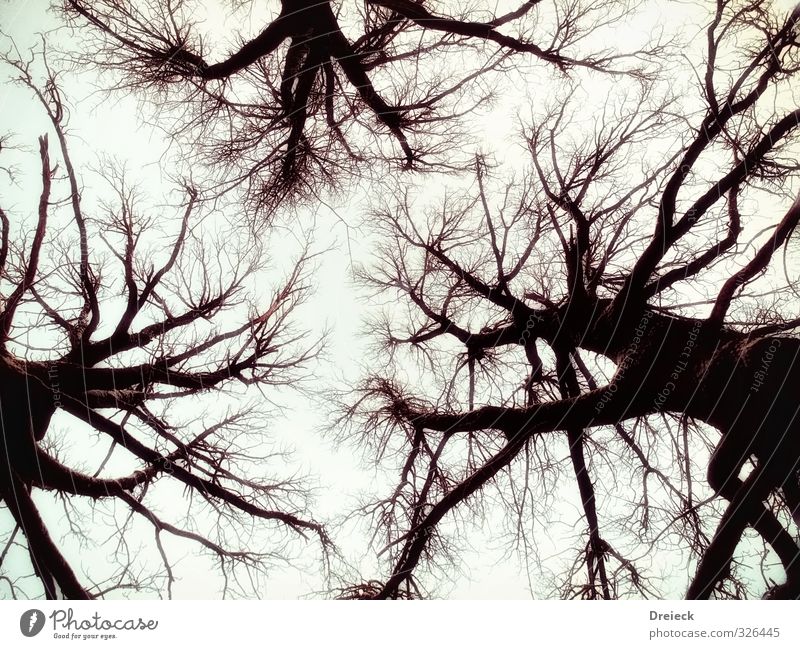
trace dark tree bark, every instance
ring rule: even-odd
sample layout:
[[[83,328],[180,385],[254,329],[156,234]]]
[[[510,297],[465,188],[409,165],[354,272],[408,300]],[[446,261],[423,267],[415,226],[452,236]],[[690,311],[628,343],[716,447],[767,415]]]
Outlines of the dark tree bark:
[[[94,598],[125,587],[171,596],[175,573],[161,537],[168,535],[194,542],[217,562],[223,583],[240,570],[262,571],[269,562],[271,553],[253,550],[244,540],[255,519],[282,536],[281,529],[308,540],[315,536],[326,553],[329,541],[323,527],[306,515],[306,491],[298,481],[267,478],[246,437],[258,435],[265,444],[263,414],[254,408],[216,412],[210,425],[200,413],[201,396],[226,385],[269,387],[292,384],[320,344],[297,345],[304,337],[292,331],[290,315],[307,290],[303,256],[271,297],[262,285],[252,299],[253,280],[263,261],[249,257],[247,237],[234,228],[221,246],[209,237],[200,243],[197,212],[203,210],[198,190],[188,184],[176,219],[160,207],[157,227],[139,205],[140,197],[117,168],[105,164],[105,178],[117,200],[84,211],[84,203],[91,200],[71,162],[65,119],[68,111],[46,59],[42,59],[47,76],[41,86],[34,81],[31,63],[5,58],[18,80],[31,91],[50,121],[57,143],[55,154],[46,135],[39,138],[40,194],[32,233],[28,222],[15,222],[1,208],[0,287],[0,501],[8,509],[29,550],[34,571],[47,598]],[[130,514],[111,535],[118,564],[97,583],[92,575],[77,572],[48,522],[49,510],[38,505],[32,495],[43,490],[61,496],[70,524],[70,539],[91,537],[95,524],[79,508],[98,501],[118,501]],[[126,538],[135,515],[151,526],[164,568],[150,575],[138,573]],[[65,459],[60,449],[73,438],[80,449],[83,423],[107,440],[108,452],[93,474],[80,467],[89,458]],[[183,489],[186,518],[172,523],[156,515],[158,498],[151,495],[157,482],[172,482]],[[129,475],[112,475],[108,461],[123,454],[137,467]],[[142,242],[155,226],[168,235],[166,249],[148,248]],[[57,414],[73,423],[65,432],[55,432],[50,422]],[[25,579],[21,574],[12,574],[9,584]],[[38,348],[40,340],[51,341],[46,350]],[[67,206],[67,227],[59,205]],[[242,548],[229,548],[234,536]],[[234,262],[224,273],[226,259]]]
[[[387,160],[406,168],[451,170],[459,166],[453,155],[454,128],[462,116],[487,100],[490,92],[474,98],[466,94],[478,77],[507,68],[512,56],[532,58],[565,73],[577,69],[645,77],[645,58],[658,56],[664,49],[660,42],[629,51],[584,52],[582,34],[596,25],[623,21],[629,13],[626,3],[609,2],[602,13],[560,0],[523,2],[517,10],[498,16],[491,9],[458,11],[454,17],[445,14],[449,9],[413,1],[371,0],[362,4],[282,0],[276,16],[254,36],[241,34],[242,46],[219,60],[209,61],[203,49],[204,38],[190,18],[196,7],[189,2],[88,2],[67,0],[64,12],[89,40],[84,62],[122,73],[122,88],[184,92],[175,111],[184,117],[179,132],[202,149],[197,162],[233,170],[225,185],[244,185],[256,211],[269,212],[286,199],[314,198],[319,190],[338,186],[347,175],[367,175],[371,164]],[[474,67],[456,72],[444,83],[438,74],[428,79],[417,73],[431,60],[436,66],[454,53],[480,51]],[[347,37],[342,29],[356,23],[359,35]],[[370,140],[379,143],[388,134],[391,148],[369,145]]]
[[[704,67],[698,71],[705,113],[689,119],[673,112],[670,100],[643,93],[626,114],[600,115],[583,143],[573,144],[568,100],[526,131],[532,162],[530,179],[492,194],[486,162],[476,159],[477,194],[460,202],[450,199],[429,218],[416,214],[404,192],[373,215],[376,228],[388,239],[377,265],[362,272],[363,281],[408,303],[407,315],[388,315],[380,325],[392,355],[404,344],[419,353],[421,383],[443,386],[441,392],[413,397],[389,375],[372,375],[345,414],[353,427],[406,457],[395,494],[370,508],[386,535],[391,572],[380,588],[364,589],[364,596],[395,598],[420,589],[417,568],[434,566],[450,550],[443,522],[453,511],[485,506],[483,494],[530,491],[530,456],[539,457],[543,474],[559,460],[540,458],[556,433],[563,433],[586,525],[586,542],[560,594],[589,598],[655,594],[638,567],[603,538],[604,523],[596,492],[619,480],[612,465],[608,474],[593,474],[592,465],[612,452],[608,442],[594,439],[613,432],[630,452],[642,475],[643,535],[654,512],[647,481],[654,478],[680,505],[666,525],[700,562],[686,594],[690,598],[737,596],[747,592],[731,565],[748,526],[776,553],[785,574],[785,583],[768,589],[767,596],[800,598],[800,548],[797,538],[800,455],[798,318],[779,309],[778,300],[794,288],[762,280],[789,244],[800,220],[800,197],[774,189],[797,175],[795,156],[800,112],[793,107],[764,119],[762,109],[798,71],[797,33],[800,10],[778,17],[763,3],[718,2],[709,23]],[[707,469],[708,485],[728,504],[711,539],[705,538],[694,491],[691,459],[701,445],[698,427],[714,428],[718,433]],[[634,437],[630,427],[673,439],[672,469],[652,465],[654,440]],[[784,203],[781,213],[742,214],[742,197],[759,195]],[[675,127],[684,131],[683,143],[657,162],[647,152]],[[681,304],[681,284],[706,293],[696,305]],[[714,66],[721,56],[739,56],[731,72],[723,74]],[[752,247],[745,253],[740,234],[760,222]],[[729,35],[734,32],[750,36],[746,50]],[[759,302],[749,290],[759,282],[762,298]],[[708,244],[704,238],[710,230],[722,235]],[[586,582],[577,582],[579,567],[586,567]],[[463,347],[455,358],[448,338]],[[601,377],[609,363],[615,369],[608,380]]]
[[[545,2],[528,2],[502,16],[468,12],[450,17],[428,2],[370,0],[363,12],[343,2],[361,33],[345,34],[345,20],[329,3],[289,2],[230,54],[210,61],[185,6],[68,0],[64,10],[92,39],[83,60],[120,73],[119,87],[161,93],[187,117],[172,134],[199,144],[195,154],[222,176],[222,191],[243,185],[259,215],[287,199],[311,198],[349,172],[368,174],[372,162],[391,159],[407,167],[459,170],[450,129],[459,116],[487,98],[472,83],[525,57],[566,72],[580,68],[636,80],[593,115],[592,133],[569,113],[581,99],[574,89],[524,131],[532,162],[527,179],[499,190],[483,157],[475,160],[476,189],[470,198],[447,198],[434,215],[420,215],[403,191],[370,220],[385,242],[376,252],[381,263],[362,272],[363,280],[392,297],[381,327],[389,353],[386,369],[369,377],[344,415],[355,435],[379,457],[399,457],[397,488],[385,499],[364,508],[386,540],[387,577],[347,588],[345,596],[414,597],[423,592],[417,573],[453,553],[442,529],[464,508],[481,509],[490,490],[516,513],[531,501],[533,466],[541,474],[543,501],[552,493],[546,482],[565,465],[574,477],[586,534],[576,560],[553,591],[565,597],[653,596],[658,593],[633,559],[614,545],[598,491],[613,491],[612,439],[628,453],[629,477],[642,480],[640,499],[627,518],[640,513],[643,546],[656,516],[699,563],[687,597],[750,595],[732,561],[748,526],[776,553],[787,578],[769,596],[800,597],[797,532],[800,516],[799,448],[795,394],[800,316],[778,302],[797,293],[789,279],[783,287],[772,282],[778,255],[790,248],[800,215],[795,186],[800,109],[786,97],[799,69],[798,10],[780,16],[768,1],[718,0],[710,5],[702,60],[685,77],[696,80],[694,104],[665,89],[650,67],[623,66],[627,60],[658,60],[663,44],[633,51],[578,52],[594,13],[579,3],[556,3],[550,34],[535,25]],[[82,266],[86,325],[69,333],[99,363],[107,347],[134,347],[154,332],[129,335],[130,320],[108,340],[92,340],[97,311],[88,270]],[[717,431],[706,472],[710,489],[728,504],[711,539],[706,533],[694,469],[709,426]],[[192,390],[219,383],[237,364],[198,375],[174,372],[168,356],[143,368],[149,380]],[[74,415],[117,398],[108,371],[92,366],[86,392],[64,407]],[[475,67],[428,80],[426,64],[452,50],[480,52]],[[402,388],[394,376],[409,367],[392,355],[405,345],[419,356],[419,397]],[[139,366],[116,371],[124,390],[140,397]],[[116,440],[125,439],[117,424],[89,412],[84,418]],[[652,480],[670,500],[671,508],[650,505]],[[374,154],[386,133],[396,153]],[[137,445],[139,458],[157,468],[159,459]],[[670,448],[668,467],[657,450],[660,439]],[[254,92],[242,101],[234,91],[246,86]],[[515,538],[530,543],[520,521]],[[600,464],[611,466],[610,477],[597,475]],[[74,372],[75,352],[61,369]],[[381,73],[389,90],[375,83]]]

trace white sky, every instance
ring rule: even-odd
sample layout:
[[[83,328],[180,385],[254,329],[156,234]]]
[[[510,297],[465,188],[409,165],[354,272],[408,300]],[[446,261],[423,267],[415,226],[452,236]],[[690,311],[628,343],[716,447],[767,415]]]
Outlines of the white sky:
[[[352,195],[335,203],[336,215],[325,207],[315,210],[314,248],[333,250],[322,257],[314,278],[316,293],[303,312],[306,326],[319,333],[327,327],[330,331],[327,355],[313,368],[320,382],[332,385],[355,383],[370,360],[362,318],[369,309],[352,280],[350,260],[363,260],[368,251],[363,234],[356,228],[364,215],[364,200]],[[161,179],[169,163],[169,153],[162,158],[166,145],[158,132],[141,122],[142,108],[132,97],[111,99],[91,87],[91,76],[66,76],[63,88],[70,104],[75,107],[70,122],[76,166],[81,169],[94,162],[98,150],[123,158],[156,196],[167,189]],[[269,423],[277,438],[296,449],[300,469],[315,476],[319,487],[317,499],[311,510],[317,520],[330,521],[351,509],[360,493],[386,493],[386,476],[370,468],[351,448],[334,448],[332,436],[322,437],[319,431],[325,425],[328,405],[319,398],[283,393],[278,397],[286,409]],[[515,558],[507,559],[490,529],[473,531],[468,540],[471,546],[461,557],[468,574],[455,577],[453,585],[443,585],[440,594],[455,598],[504,598],[529,597],[528,577]],[[518,128],[516,116],[527,117],[524,100],[506,100],[477,120],[485,149],[514,167],[526,156],[513,134]],[[36,33],[56,26],[59,20],[45,11],[46,3],[0,0],[0,30],[13,37],[21,51],[36,43]],[[24,90],[4,85],[0,91],[0,132],[15,132],[19,143],[31,144],[47,125]],[[293,598],[324,589],[317,567],[318,548],[312,544],[306,547],[299,569],[274,570],[258,594],[262,597]],[[219,582],[213,567],[200,560],[188,559],[176,569],[175,597],[217,597]],[[363,578],[384,578],[387,566],[374,563],[367,554],[363,529],[333,529],[334,539],[353,563],[362,563]],[[630,29],[655,24],[688,22],[687,32],[696,27],[680,9],[691,3],[651,3]],[[689,577],[688,568],[666,557],[654,557],[653,562],[675,578],[675,590],[667,596],[680,597]],[[21,214],[32,195],[1,188],[0,195],[4,208],[16,206]],[[46,507],[51,528],[66,531],[63,516],[46,496],[36,498]],[[96,446],[84,436],[74,443],[80,451],[104,455],[105,443]],[[70,540],[64,540],[68,553],[82,563],[98,561],[97,556],[87,557]],[[537,87],[532,95],[535,102],[558,91],[553,85]],[[573,502],[564,502],[564,517],[570,522],[579,518]],[[54,419],[54,428],[75,431],[66,417]],[[281,231],[270,234],[272,247],[282,247]],[[213,23],[225,29],[224,16],[215,15]],[[177,557],[187,546],[171,543]],[[11,523],[7,514],[0,517],[0,528]],[[419,181],[421,192],[425,190],[424,181],[436,186],[440,180]],[[312,217],[310,211],[301,216],[311,228]],[[29,179],[36,180],[35,167],[28,167]],[[594,89],[598,95],[605,90],[602,82]],[[793,2],[781,2],[777,5],[790,8]],[[547,75],[535,73],[543,82]],[[69,43],[60,36],[56,42]]]

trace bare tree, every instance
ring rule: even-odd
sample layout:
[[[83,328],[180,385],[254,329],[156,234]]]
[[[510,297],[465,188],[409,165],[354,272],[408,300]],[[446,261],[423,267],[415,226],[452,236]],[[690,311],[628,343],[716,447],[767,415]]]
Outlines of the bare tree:
[[[482,520],[499,539],[505,531],[540,580],[547,574],[536,568],[537,546],[560,526],[568,528],[553,552],[573,552],[551,581],[550,596],[593,598],[659,595],[667,585],[653,564],[655,552],[678,547],[696,571],[688,586],[687,598],[768,596],[800,598],[800,432],[796,389],[800,376],[794,231],[800,218],[797,151],[800,110],[790,89],[799,69],[800,8],[781,16],[766,2],[717,0],[705,31],[703,65],[695,70],[699,100],[671,96],[644,82],[637,93],[613,94],[595,111],[590,131],[576,127],[581,95],[558,97],[551,111],[524,130],[532,165],[525,181],[500,182],[482,157],[476,158],[472,192],[454,192],[425,212],[406,190],[373,215],[385,243],[360,276],[393,304],[379,321],[390,370],[375,373],[345,405],[351,433],[383,459],[396,457],[397,487],[387,498],[364,506],[388,563],[386,578],[348,589],[345,596],[388,598],[425,595],[432,570],[454,564],[463,535]],[[739,566],[736,553],[760,553],[764,579]],[[559,498],[579,506],[582,519],[572,527]],[[786,577],[781,585],[780,568],[768,569],[776,555]],[[707,473],[710,494],[696,472]]]
[[[0,407],[2,430],[0,458],[0,499],[17,525],[0,540],[0,574],[15,596],[25,580],[4,561],[11,548],[24,544],[46,598],[97,598],[119,588],[148,589],[170,597],[177,572],[164,537],[189,540],[218,563],[225,593],[249,592],[238,580],[249,574],[249,580],[279,559],[292,536],[318,540],[326,553],[329,541],[322,527],[307,516],[307,493],[299,479],[269,477],[275,461],[284,466],[279,453],[271,451],[263,399],[245,406],[247,385],[265,391],[297,381],[320,347],[292,325],[292,312],[308,292],[308,252],[297,261],[283,284],[272,292],[265,290],[263,248],[235,229],[217,236],[202,224],[220,215],[204,215],[195,187],[186,184],[175,217],[165,208],[148,207],[140,192],[128,184],[122,168],[103,163],[104,190],[96,181],[89,197],[71,160],[66,123],[68,108],[46,59],[44,83],[35,82],[32,62],[6,57],[18,80],[32,91],[49,118],[52,130],[38,139],[39,199],[30,201],[33,219],[17,218],[7,204],[0,211]],[[109,537],[116,572],[98,582],[68,561],[50,515],[33,496],[40,490],[52,492],[63,505],[72,543],[90,537],[97,527],[86,509],[106,508],[101,533]],[[164,563],[161,571],[141,572],[132,539],[136,519],[152,529],[148,537]],[[106,441],[107,455],[95,463],[88,451],[92,434]],[[213,390],[215,408],[209,412],[203,396]],[[256,296],[252,282],[262,282]]]
[[[120,73],[119,88],[143,90],[162,107],[161,124],[165,123],[165,106],[175,105],[175,120],[167,129],[172,135],[189,137],[196,163],[214,167],[221,188],[244,184],[256,208],[270,209],[285,198],[313,197],[322,187],[334,187],[354,171],[365,175],[373,163],[387,160],[406,168],[452,170],[462,167],[456,148],[459,119],[492,97],[491,89],[479,81],[490,71],[507,71],[517,64],[538,61],[566,73],[577,68],[644,76],[649,61],[664,48],[657,40],[639,49],[596,48],[592,43],[628,16],[630,2],[593,3],[531,0],[500,16],[489,8],[400,0],[332,3],[328,0],[285,0],[254,22],[266,21],[256,35],[235,33],[228,39],[239,42],[229,54],[222,55],[216,38],[194,20],[199,6],[182,0],[144,2],[67,0],[63,6],[89,47],[81,61]],[[245,16],[256,10],[257,2],[237,4]]]

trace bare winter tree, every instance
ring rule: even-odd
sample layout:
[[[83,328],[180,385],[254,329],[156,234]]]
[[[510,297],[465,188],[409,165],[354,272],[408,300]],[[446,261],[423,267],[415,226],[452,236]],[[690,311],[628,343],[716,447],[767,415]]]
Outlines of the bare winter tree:
[[[196,17],[203,12],[200,3],[156,0],[145,2],[68,0],[63,7],[87,45],[84,62],[119,72],[121,88],[141,90],[161,106],[163,124],[173,105],[176,119],[166,130],[191,142],[195,162],[215,168],[221,188],[244,184],[255,208],[271,208],[286,197],[313,197],[321,187],[334,187],[354,170],[363,176],[376,161],[392,161],[406,168],[455,170],[465,162],[456,149],[458,119],[492,97],[483,81],[489,71],[501,72],[536,60],[565,72],[578,68],[642,76],[664,46],[656,39],[637,50],[596,45],[629,15],[631,2],[592,3],[532,0],[498,14],[496,5],[482,6],[397,0],[334,3],[327,0],[281,0],[266,10],[251,2],[238,3],[239,14],[255,25],[254,33],[215,34]]]
[[[549,113],[535,115],[524,134],[532,165],[523,181],[503,183],[482,156],[475,158],[472,196],[450,195],[433,211],[423,214],[412,193],[402,191],[372,218],[384,242],[375,264],[364,269],[363,278],[389,299],[383,327],[390,371],[375,372],[348,406],[346,423],[382,464],[397,458],[398,485],[386,499],[365,506],[389,563],[386,578],[344,589],[344,597],[414,597],[426,593],[431,571],[458,561],[458,543],[477,521],[506,531],[531,567],[542,557],[542,532],[562,534],[572,557],[549,580],[549,594],[568,597],[658,596],[677,574],[659,560],[662,549],[677,547],[694,572],[687,597],[800,596],[798,460],[800,453],[794,394],[800,315],[792,308],[794,232],[798,218],[796,140],[800,114],[792,87],[798,68],[798,9],[786,16],[763,0],[714,1],[703,37],[686,42],[685,59],[699,63],[665,71],[673,86],[695,85],[693,97],[664,86],[648,64],[664,53],[661,40],[624,49],[613,29],[630,16],[628,3],[528,2],[504,11],[416,1],[283,2],[260,13],[254,3],[234,3],[251,15],[252,33],[234,33],[232,46],[203,20],[200,5],[178,2],[66,2],[62,5],[88,46],[81,61],[117,72],[119,88],[139,90],[165,107],[160,120],[170,134],[189,145],[190,161],[215,174],[216,191],[245,186],[253,209],[267,211],[283,200],[316,195],[353,171],[366,175],[377,161],[395,161],[408,168],[463,170],[469,138],[455,138],[462,117],[492,97],[487,82],[533,62],[623,81],[602,104],[566,76]],[[561,502],[578,503],[580,524],[566,525]],[[762,575],[744,568],[755,552]]]
[[[588,132],[581,106],[591,100],[577,88],[524,131],[532,165],[524,181],[500,182],[482,157],[476,158],[472,192],[454,192],[427,212],[405,191],[373,216],[384,241],[376,260],[360,273],[391,305],[379,323],[391,364],[366,382],[346,414],[352,433],[384,460],[396,457],[397,487],[386,499],[364,506],[389,563],[386,578],[346,590],[345,596],[393,598],[429,593],[436,569],[452,565],[472,525],[484,524],[494,540],[508,534],[537,577],[537,592],[564,597],[657,596],[681,575],[658,561],[658,552],[684,552],[689,598],[760,596],[800,598],[800,430],[797,386],[800,381],[795,230],[800,219],[797,150],[800,114],[792,89],[800,64],[800,7],[786,17],[763,1],[717,0],[703,36],[705,54],[695,76],[699,97],[674,97],[645,82],[636,92],[611,93],[593,114]],[[539,563],[547,539],[555,539],[552,555],[572,554],[555,568]],[[742,564],[754,554],[763,575]],[[570,505],[575,502],[581,517],[573,526]],[[709,493],[698,473],[707,473]]]
[[[0,500],[16,525],[1,532],[0,576],[14,597],[35,595],[5,559],[14,548],[25,547],[46,598],[97,598],[119,588],[145,589],[169,596],[177,572],[167,544],[170,537],[190,541],[217,561],[225,592],[247,592],[240,578],[251,579],[280,556],[294,534],[328,545],[322,526],[307,517],[306,493],[298,480],[269,477],[280,454],[272,452],[260,402],[242,408],[245,386],[267,390],[296,381],[319,347],[291,325],[292,312],[307,292],[307,254],[296,263],[282,286],[253,294],[253,283],[264,270],[263,250],[237,231],[213,233],[205,228],[196,188],[186,184],[176,217],[167,208],[151,209],[117,166],[103,164],[104,190],[97,184],[89,197],[71,157],[66,129],[67,109],[54,75],[47,66],[44,83],[36,84],[31,64],[7,58],[19,81],[31,90],[50,119],[51,133],[38,138],[39,188],[26,190],[30,200],[19,211],[6,204],[0,210],[0,450]],[[70,563],[54,522],[53,503],[61,502],[71,542],[87,541],[98,529],[110,544],[114,573],[95,581],[95,575]],[[142,573],[134,538],[146,538],[163,560],[163,569]],[[90,452],[92,435],[106,441],[107,453],[95,462]],[[151,529],[145,537],[133,531],[137,520]],[[215,408],[209,411],[203,397],[213,390]],[[43,490],[56,495],[56,500],[37,499]]]

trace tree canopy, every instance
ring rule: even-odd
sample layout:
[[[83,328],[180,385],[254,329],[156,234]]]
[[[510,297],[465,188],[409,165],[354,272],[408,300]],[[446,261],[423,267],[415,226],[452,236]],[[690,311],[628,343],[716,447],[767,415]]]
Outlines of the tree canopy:
[[[211,31],[209,25],[193,18],[201,7],[192,2],[84,2],[72,0],[65,3],[66,14],[90,43],[86,63],[119,72],[118,87],[159,94],[161,102],[175,102],[177,114],[169,133],[190,141],[198,163],[222,172],[219,186],[245,185],[253,208],[267,213],[285,199],[310,198],[377,163],[421,170],[462,168],[463,162],[453,149],[454,139],[463,136],[462,117],[493,97],[484,79],[532,59],[563,72],[582,67],[608,74],[646,76],[664,47],[658,38],[630,51],[596,44],[597,36],[624,22],[630,11],[629,3],[611,1],[595,8],[589,3],[533,0],[500,15],[482,7],[453,6],[441,9],[410,0],[333,3],[329,1],[285,0],[254,16],[258,3],[244,2],[254,33]]]
[[[140,188],[130,185],[125,169],[106,160],[99,179],[80,175],[71,160],[66,107],[54,75],[45,61],[46,78],[37,84],[30,62],[6,60],[49,118],[52,133],[39,137],[40,186],[33,232],[26,232],[1,209],[0,265],[4,298],[0,310],[0,404],[4,445],[0,479],[0,494],[16,524],[7,542],[6,553],[20,530],[24,536],[32,564],[47,597],[84,598],[102,596],[118,588],[170,593],[174,576],[172,562],[161,541],[165,535],[187,539],[213,555],[236,593],[237,570],[258,571],[280,554],[284,540],[268,551],[251,548],[253,520],[320,543],[327,553],[329,540],[321,524],[307,517],[306,487],[295,478],[269,476],[274,457],[263,404],[216,396],[214,409],[208,406],[208,395],[232,384],[270,389],[297,381],[320,345],[292,323],[293,311],[307,293],[309,254],[299,258],[284,282],[271,291],[254,287],[267,262],[260,243],[206,226],[216,215],[198,204],[198,190],[190,184],[180,188],[180,204],[157,215]],[[74,535],[90,537],[97,531],[82,502],[101,502],[116,527],[117,548],[110,554],[115,570],[93,584],[91,574],[79,574],[54,541],[51,526],[30,494],[33,488],[62,496]],[[142,573],[133,549],[126,544],[136,515],[151,525],[164,568],[155,574]],[[108,453],[93,466],[69,447],[86,434],[80,424],[102,436]],[[186,507],[171,520],[159,512],[164,499]],[[68,414],[67,432],[58,430],[53,421],[56,411]],[[120,472],[119,451],[127,454],[129,470]],[[83,189],[88,180],[101,198]]]
[[[656,3],[535,0],[512,6],[415,1],[235,3],[226,8],[183,1],[64,0],[58,13],[81,41],[64,59],[98,71],[104,89],[135,94],[176,147],[193,180],[184,182],[175,218],[150,218],[122,171],[104,169],[113,198],[88,218],[84,187],[70,161],[63,96],[50,69],[39,85],[20,57],[5,57],[48,114],[63,170],[57,175],[47,136],[39,140],[41,177],[36,224],[16,245],[7,213],[2,215],[0,346],[5,449],[0,492],[23,535],[46,595],[101,596],[108,590],[83,584],[55,544],[29,492],[34,488],[119,502],[152,525],[163,567],[156,590],[168,593],[174,575],[160,538],[168,533],[190,539],[219,558],[222,571],[265,568],[272,555],[251,548],[250,521],[266,521],[282,549],[281,531],[315,538],[327,558],[341,534],[362,533],[379,567],[334,561],[328,592],[344,598],[413,598],[441,595],[439,583],[460,572],[471,540],[489,538],[506,560],[524,565],[534,596],[570,598],[660,597],[677,591],[689,598],[800,597],[800,424],[796,421],[800,314],[796,284],[800,111],[795,81],[800,65],[800,10],[764,0],[720,0],[689,8],[695,31],[668,24]],[[308,331],[293,330],[290,315],[315,283],[307,249],[273,293],[264,289],[264,239],[283,236],[288,213],[298,227],[337,191],[339,203],[368,206],[367,218],[346,223],[364,246],[352,265],[358,290],[367,296],[364,327],[347,335],[372,341],[360,382],[347,382],[316,364],[314,408],[332,412],[324,434],[375,467],[379,480],[344,521],[320,523],[299,482],[264,474],[270,440],[260,415],[216,412],[214,420],[174,421],[168,403],[220,398],[228,384],[268,389],[292,382],[318,351],[319,308]],[[125,477],[108,476],[106,461],[93,473],[60,460],[51,420],[59,410],[82,422],[134,457],[137,466]],[[185,487],[190,522],[196,503],[210,507],[194,526],[168,522],[145,497],[157,480]],[[63,183],[68,200],[57,232],[51,226],[56,183]],[[516,118],[520,155],[509,155],[507,125],[489,111]],[[122,550],[118,585],[131,578]],[[222,235],[206,225],[232,221]],[[56,340],[44,354],[37,340]],[[124,547],[126,527],[113,532]]]

